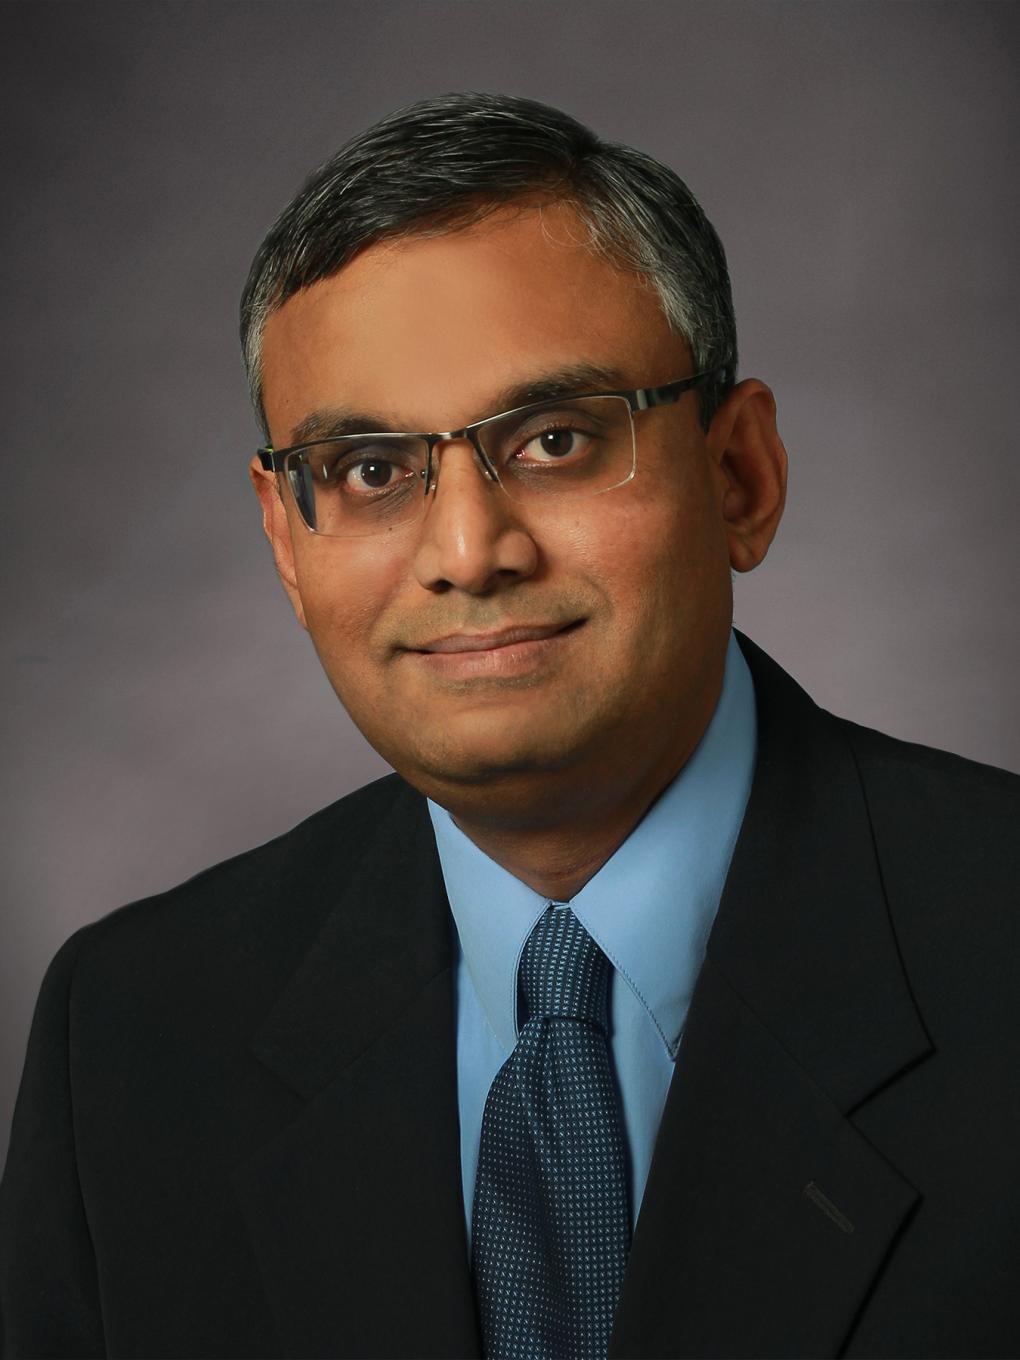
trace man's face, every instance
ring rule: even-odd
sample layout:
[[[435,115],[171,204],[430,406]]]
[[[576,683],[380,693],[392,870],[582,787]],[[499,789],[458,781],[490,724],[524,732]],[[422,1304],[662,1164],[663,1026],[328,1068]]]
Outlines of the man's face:
[[[731,612],[728,539],[723,509],[728,475],[700,426],[697,394],[690,391],[678,403],[636,414],[637,472],[630,483],[588,499],[519,504],[487,479],[467,441],[440,446],[438,486],[422,519],[371,536],[337,539],[309,533],[285,490],[282,508],[273,478],[256,479],[284,583],[338,696],[370,743],[411,783],[454,809],[497,799],[502,815],[525,825],[548,799],[585,801],[596,787],[677,770],[698,739],[718,695]],[[264,401],[274,445],[284,448],[309,414],[340,407],[378,414],[381,428],[411,431],[455,429],[493,413],[502,390],[584,362],[616,371],[618,388],[661,385],[693,371],[685,345],[670,331],[652,292],[582,245],[584,235],[570,207],[548,205],[500,211],[474,227],[446,235],[380,243],[364,251],[337,275],[301,291],[269,318],[264,335]]]

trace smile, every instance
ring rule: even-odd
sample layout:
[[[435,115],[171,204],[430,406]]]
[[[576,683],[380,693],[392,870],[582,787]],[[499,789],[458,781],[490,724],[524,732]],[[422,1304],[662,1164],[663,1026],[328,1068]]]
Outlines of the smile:
[[[433,639],[418,648],[407,649],[409,654],[432,673],[448,679],[501,678],[524,676],[552,660],[582,624],[584,620],[574,620],[567,624],[525,625],[488,633],[456,633]]]

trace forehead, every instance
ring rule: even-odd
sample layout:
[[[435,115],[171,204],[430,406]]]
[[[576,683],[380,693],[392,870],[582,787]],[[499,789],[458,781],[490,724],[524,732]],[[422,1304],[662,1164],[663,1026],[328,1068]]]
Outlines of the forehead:
[[[310,411],[336,404],[387,415],[394,428],[453,428],[490,413],[493,394],[546,373],[584,362],[630,374],[630,386],[659,384],[683,374],[685,344],[671,332],[649,285],[594,252],[573,209],[563,203],[501,210],[469,228],[433,237],[413,237],[381,242],[366,249],[336,275],[299,292],[267,320],[263,344],[263,397],[275,441],[284,441]]]

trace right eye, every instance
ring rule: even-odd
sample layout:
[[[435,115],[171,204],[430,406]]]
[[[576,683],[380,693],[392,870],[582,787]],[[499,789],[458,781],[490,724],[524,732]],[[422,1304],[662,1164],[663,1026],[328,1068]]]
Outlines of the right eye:
[[[417,467],[412,457],[404,458],[399,452],[362,450],[349,451],[345,456],[334,457],[321,463],[318,478],[326,490],[332,488],[350,497],[365,497],[393,491],[400,487],[407,487],[417,477]]]
[[[343,484],[345,488],[357,493],[378,491],[392,485],[399,480],[414,475],[408,470],[386,459],[374,458],[356,462],[338,470],[338,478]]]

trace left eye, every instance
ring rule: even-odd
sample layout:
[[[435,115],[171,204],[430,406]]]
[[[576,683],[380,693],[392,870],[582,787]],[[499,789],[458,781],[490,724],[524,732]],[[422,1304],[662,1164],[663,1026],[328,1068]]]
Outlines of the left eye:
[[[532,437],[521,447],[520,454],[532,461],[554,461],[561,460],[569,456],[577,456],[587,451],[586,442],[591,438],[584,431],[570,427],[553,427]]]

